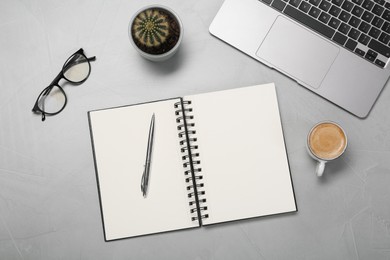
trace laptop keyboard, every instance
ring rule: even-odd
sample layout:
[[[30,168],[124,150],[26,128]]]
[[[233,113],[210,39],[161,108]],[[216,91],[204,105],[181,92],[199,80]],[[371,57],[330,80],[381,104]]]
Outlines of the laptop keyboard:
[[[390,3],[383,0],[351,0],[283,0],[259,0],[282,13],[317,32],[327,38],[382,68],[383,68],[390,57]]]

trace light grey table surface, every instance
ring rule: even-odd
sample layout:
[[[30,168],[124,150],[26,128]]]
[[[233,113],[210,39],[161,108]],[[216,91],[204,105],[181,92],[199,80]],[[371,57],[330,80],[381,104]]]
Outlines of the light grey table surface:
[[[369,116],[362,121],[304,88],[277,72],[266,67],[210,35],[207,29],[223,1],[168,0],[144,1],[105,0],[59,1],[1,0],[0,5],[0,259],[390,259],[390,87],[386,86]],[[112,242],[104,242],[98,195],[87,116],[87,111],[95,109],[260,84],[275,81],[298,208],[297,213],[241,221],[217,225],[211,227],[166,233]],[[127,29],[129,19],[139,8],[152,3],[164,4],[175,10],[182,19],[185,31],[181,49],[174,58],[165,63],[157,64],[146,61],[138,55],[128,40]],[[37,96],[59,72],[66,58],[82,46],[88,56],[97,55],[89,79],[80,86],[64,85],[69,103],[63,112],[42,122],[31,110]],[[328,166],[327,171],[321,180],[314,175],[315,162],[308,156],[305,147],[306,135],[312,125],[321,120],[333,120],[344,126],[349,138],[349,146],[343,157]]]

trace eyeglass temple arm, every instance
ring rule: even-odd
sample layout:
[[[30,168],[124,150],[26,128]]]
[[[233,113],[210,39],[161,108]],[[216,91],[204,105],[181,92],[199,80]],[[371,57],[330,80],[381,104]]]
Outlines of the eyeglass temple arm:
[[[83,48],[80,48],[75,54],[77,53],[82,54],[85,56]],[[86,59],[89,61],[95,61],[96,60],[96,56],[94,56]]]
[[[79,53],[84,55],[85,56],[83,48],[81,48],[75,53]],[[86,59],[89,61],[95,61],[96,60],[96,56],[94,56]]]

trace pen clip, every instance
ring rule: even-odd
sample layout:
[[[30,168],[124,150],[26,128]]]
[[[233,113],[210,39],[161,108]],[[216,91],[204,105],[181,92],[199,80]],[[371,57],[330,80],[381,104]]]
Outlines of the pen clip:
[[[146,191],[145,186],[146,188],[145,183],[146,185],[145,180],[146,170],[144,170],[141,180],[141,189],[144,199],[146,196]]]
[[[146,163],[144,167],[144,171],[141,180],[141,190],[144,198],[146,198],[146,194],[148,189],[149,181],[149,176],[148,172],[150,171],[150,162],[146,162]]]

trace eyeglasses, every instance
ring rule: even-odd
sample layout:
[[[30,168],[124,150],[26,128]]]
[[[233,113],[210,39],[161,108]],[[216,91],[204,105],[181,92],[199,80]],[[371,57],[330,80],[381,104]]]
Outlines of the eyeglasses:
[[[64,79],[73,84],[76,85],[82,84],[89,77],[91,70],[90,61],[93,61],[97,60],[95,56],[88,58],[84,55],[83,49],[81,48],[67,59],[63,66],[62,70],[60,72],[50,84],[50,85],[43,90],[38,97],[36,101],[32,110],[35,113],[42,114],[42,121],[44,121],[47,115],[55,115],[61,112],[65,107],[67,103],[67,97],[63,89],[59,84],[60,79]]]

